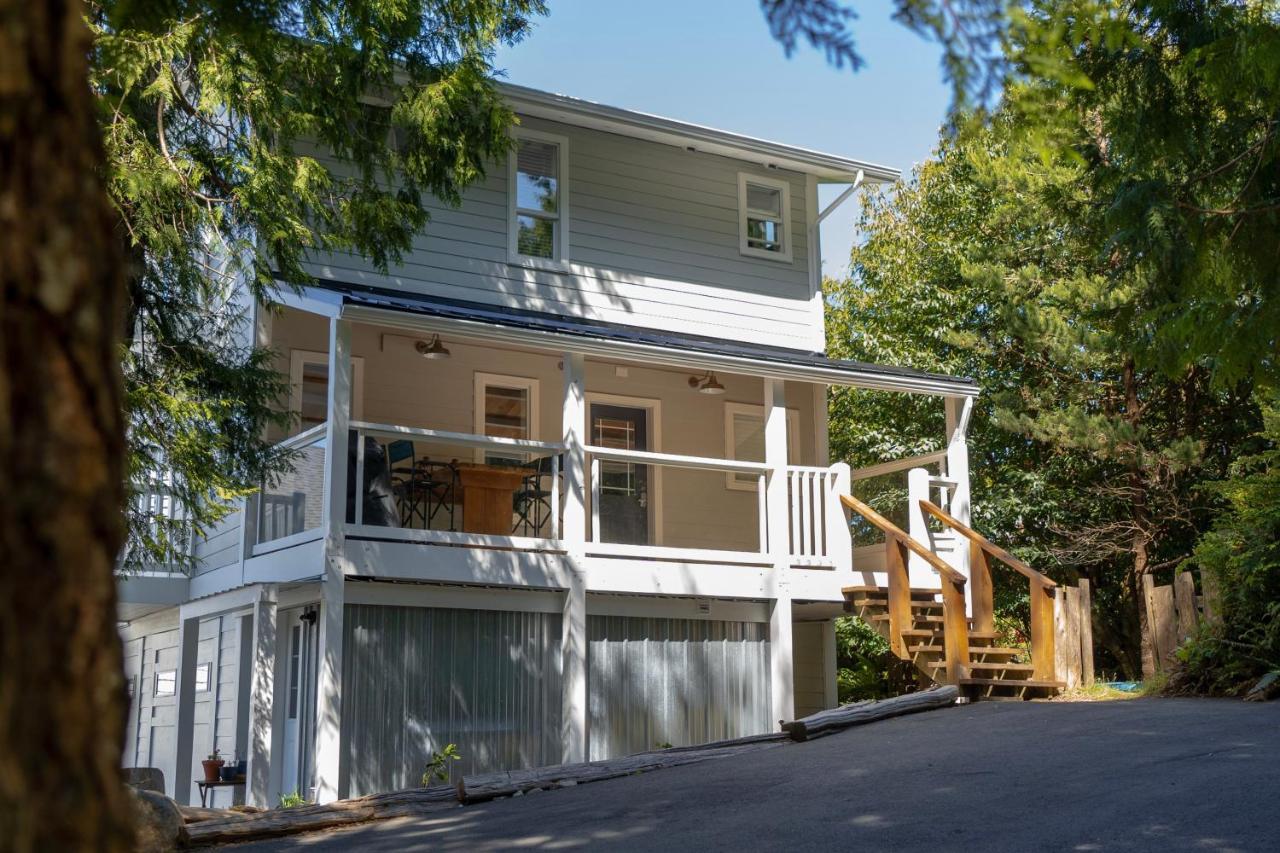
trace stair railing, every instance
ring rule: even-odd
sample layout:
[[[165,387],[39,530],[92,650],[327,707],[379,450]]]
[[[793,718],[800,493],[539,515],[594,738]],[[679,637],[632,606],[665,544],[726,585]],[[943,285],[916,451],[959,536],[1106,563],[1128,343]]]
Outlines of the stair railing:
[[[969,675],[969,645],[965,598],[965,577],[918,541],[863,502],[849,495],[841,495],[840,500],[845,507],[859,514],[885,535],[888,588],[889,641],[892,652],[901,659],[910,660],[911,655],[903,632],[912,626],[911,593],[908,569],[909,556],[913,554],[925,561],[940,577],[943,609],[943,636],[947,683],[955,684]]]
[[[993,594],[989,558],[996,558],[1027,578],[1030,589],[1030,640],[1034,679],[1050,681],[1055,679],[1054,610],[1055,582],[1037,571],[1004,549],[996,545],[928,500],[921,500],[919,504],[922,510],[968,540],[970,551],[970,569],[974,627],[976,631],[994,631]]]

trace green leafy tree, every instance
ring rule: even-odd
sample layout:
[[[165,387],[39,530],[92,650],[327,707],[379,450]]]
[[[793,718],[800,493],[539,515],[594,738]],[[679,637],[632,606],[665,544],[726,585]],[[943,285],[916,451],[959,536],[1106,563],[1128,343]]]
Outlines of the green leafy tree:
[[[234,298],[237,285],[246,283],[251,299],[269,304],[278,288],[308,283],[308,250],[358,252],[382,268],[395,261],[430,220],[424,202],[431,196],[451,204],[507,147],[512,115],[494,89],[492,61],[496,44],[516,42],[526,34],[530,17],[544,12],[541,0],[361,0],[337,4],[315,0],[273,0],[248,4],[223,0],[171,3],[94,0],[87,10],[94,37],[90,74],[106,148],[108,189],[118,217],[117,238],[131,260],[124,368],[130,443],[130,483],[140,491],[159,470],[191,517],[175,523],[157,522],[133,503],[125,565],[185,560],[184,543],[226,513],[226,500],[245,495],[288,462],[263,442],[264,429],[278,414],[282,384],[245,323],[247,301]]]
[[[1080,161],[1070,157],[1047,158],[1022,143],[1021,115],[1004,110],[986,122],[962,121],[908,184],[867,201],[861,223],[864,240],[853,252],[853,276],[829,286],[829,349],[839,355],[972,376],[984,387],[974,416],[972,441],[975,523],[1062,580],[1084,574],[1094,580],[1100,605],[1099,637],[1115,666],[1131,674],[1142,669],[1138,650],[1150,647],[1137,594],[1143,574],[1171,567],[1188,555],[1209,503],[1194,490],[1197,481],[1220,474],[1236,443],[1248,432],[1248,390],[1214,390],[1205,371],[1188,371],[1176,378],[1138,364],[1146,329],[1133,321],[1144,291],[1130,276],[1116,275],[1107,252],[1105,213],[1093,201]],[[925,399],[845,390],[832,395],[832,450],[855,466],[937,447],[942,435],[941,407]],[[1023,584],[997,575],[998,605],[1014,613],[1025,607]]]

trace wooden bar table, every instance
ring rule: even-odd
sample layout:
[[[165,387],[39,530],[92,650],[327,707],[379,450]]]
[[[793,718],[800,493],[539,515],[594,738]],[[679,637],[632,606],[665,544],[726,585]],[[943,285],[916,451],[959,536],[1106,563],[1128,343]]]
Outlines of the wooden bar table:
[[[460,487],[462,491],[462,530],[467,533],[501,535],[507,536],[512,535],[514,511],[514,497],[529,472],[522,468],[471,463],[459,463],[457,467]]]

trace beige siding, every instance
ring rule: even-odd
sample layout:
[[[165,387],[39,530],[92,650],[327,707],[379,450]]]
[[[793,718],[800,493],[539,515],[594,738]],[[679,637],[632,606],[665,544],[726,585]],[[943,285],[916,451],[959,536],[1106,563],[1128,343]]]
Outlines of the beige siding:
[[[655,328],[806,349],[822,346],[811,301],[806,226],[807,205],[805,176],[613,134],[526,118],[523,126],[567,137],[569,149],[568,201],[570,269],[566,272],[540,271],[508,263],[507,164],[493,163],[486,178],[466,192],[461,208],[432,207],[432,221],[400,263],[383,276],[360,256],[344,253],[316,256],[313,271],[321,277],[455,299],[483,302]],[[785,180],[791,188],[792,262],[743,256],[739,251],[738,172]]]
[[[480,372],[536,379],[541,401],[537,439],[555,441],[561,436],[562,374],[558,356],[470,345],[461,340],[445,339],[453,357],[444,361],[425,361],[413,351],[413,336],[387,335],[374,326],[356,325],[353,330],[353,353],[363,361],[360,409],[365,421],[470,433],[475,432],[475,373]],[[762,404],[763,384],[758,378],[718,374],[728,393],[720,397],[697,394],[688,387],[690,372],[626,365],[626,377],[617,376],[619,365],[588,361],[586,379],[587,394],[633,399],[638,406],[656,403],[660,413],[656,451],[726,459],[725,403]],[[661,472],[661,542],[668,546],[753,550],[758,547],[757,497],[754,492],[729,489],[723,473],[667,468]],[[287,374],[291,350],[324,351],[327,339],[327,320],[287,309],[272,324],[278,368]],[[787,384],[788,407],[799,412],[799,465],[815,461],[814,386],[804,383]],[[442,448],[442,458],[458,457],[471,451]]]
[[[824,626],[822,622],[796,622],[793,626],[793,643],[795,710],[798,719],[826,708],[825,673]]]

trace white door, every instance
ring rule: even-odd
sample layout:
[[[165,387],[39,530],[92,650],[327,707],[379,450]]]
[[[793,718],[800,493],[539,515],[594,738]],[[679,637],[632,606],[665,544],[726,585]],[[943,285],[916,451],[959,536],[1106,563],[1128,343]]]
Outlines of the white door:
[[[285,714],[281,785],[281,794],[288,795],[296,792],[309,801],[314,801],[312,773],[312,751],[314,739],[316,666],[316,612],[314,608],[288,611],[282,622],[285,632],[286,675]]]

